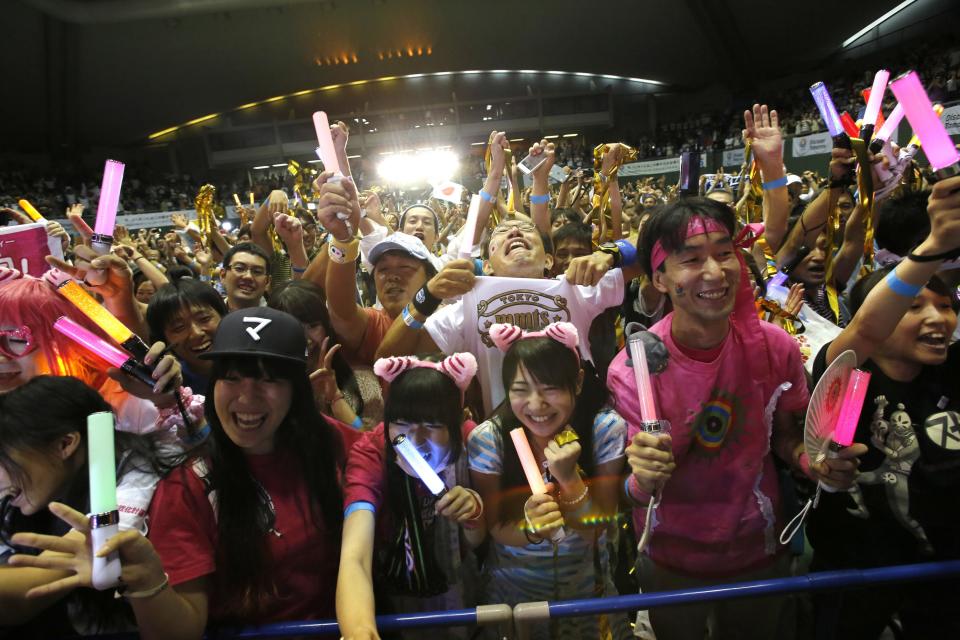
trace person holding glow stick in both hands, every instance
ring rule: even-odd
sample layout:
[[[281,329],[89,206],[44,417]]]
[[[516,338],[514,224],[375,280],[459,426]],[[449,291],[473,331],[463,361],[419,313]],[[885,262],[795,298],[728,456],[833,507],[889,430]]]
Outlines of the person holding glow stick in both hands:
[[[486,602],[516,604],[520,602],[594,597],[613,593],[606,527],[615,520],[623,466],[626,425],[617,413],[606,407],[607,394],[600,381],[583,370],[577,350],[578,332],[572,323],[553,323],[540,332],[527,333],[512,325],[494,324],[489,333],[497,347],[505,353],[502,372],[507,398],[492,419],[480,425],[469,435],[468,446],[472,483],[484,500],[486,524],[494,543],[488,558],[492,576]],[[615,639],[630,636],[625,616],[612,614],[599,617],[568,619],[534,628],[534,637],[597,638],[607,628]],[[536,488],[529,484],[512,432],[517,429],[528,443],[536,465],[528,472]],[[543,493],[535,479],[542,473]]]
[[[638,536],[646,534],[650,542],[639,560],[639,576],[643,593],[787,575],[789,558],[776,539],[785,521],[780,508],[780,490],[773,455],[814,478],[843,489],[851,484],[855,470],[854,457],[863,450],[855,445],[842,451],[839,459],[805,467],[799,457],[804,448],[798,418],[809,400],[798,344],[783,330],[757,318],[750,281],[741,253],[763,228],[749,225],[736,237],[734,214],[728,207],[705,198],[682,198],[659,209],[645,224],[639,247],[641,263],[657,290],[669,297],[674,310],[649,330],[665,345],[668,361],[650,380],[656,417],[670,422],[670,436],[644,432],[642,423],[653,416],[641,410],[635,370],[626,364],[629,350],[619,352],[608,371],[607,384],[630,428],[626,456],[632,472],[624,489],[634,505],[634,524]],[[714,617],[717,637],[777,638],[785,600],[771,599],[650,609],[649,616],[657,638],[703,638],[709,617]],[[659,489],[663,494],[647,533],[645,529],[647,510]]]
[[[818,507],[810,512],[807,532],[814,550],[811,571],[874,567],[960,558],[960,513],[956,497],[960,492],[960,447],[956,443],[960,412],[960,345],[949,341],[957,326],[957,295],[937,273],[945,255],[960,247],[960,176],[938,181],[930,193],[927,209],[930,220],[930,234],[899,263],[878,270],[856,282],[851,292],[852,323],[820,350],[813,367],[817,379],[834,359],[847,350],[855,351],[859,367],[872,374],[854,440],[864,453],[855,486],[849,493],[822,493]],[[819,638],[878,638],[894,614],[898,616],[904,638],[958,637],[960,628],[953,601],[958,584],[954,581],[895,587],[814,597]]]
[[[483,502],[470,485],[463,443],[472,422],[463,423],[463,393],[475,375],[477,364],[473,354],[460,353],[436,361],[407,357],[380,358],[374,365],[375,372],[390,385],[382,424],[363,435],[350,451],[345,477],[345,520],[337,592],[337,616],[344,639],[378,638],[373,615],[378,613],[459,609],[474,604],[469,596],[469,550],[485,539]]]

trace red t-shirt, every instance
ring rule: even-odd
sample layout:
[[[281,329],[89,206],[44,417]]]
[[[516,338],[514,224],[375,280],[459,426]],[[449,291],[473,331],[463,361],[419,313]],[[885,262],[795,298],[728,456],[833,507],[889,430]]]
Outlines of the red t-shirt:
[[[375,362],[377,349],[393,323],[393,319],[382,309],[362,308],[367,318],[366,328],[360,344],[355,350],[343,349],[343,353],[349,364],[356,366],[361,365],[372,366]]]
[[[311,518],[306,487],[297,464],[281,453],[247,457],[252,473],[271,497],[275,511],[275,533],[267,533],[269,554],[267,564],[274,579],[276,595],[260,619],[239,621],[246,624],[261,624],[287,620],[335,618],[335,593],[340,549],[338,535],[324,527],[318,530]],[[216,566],[217,527],[213,511],[202,481],[188,463],[177,468],[160,482],[149,511],[149,535],[173,586],[215,573]],[[216,622],[224,617],[222,595],[210,590],[209,621]]]

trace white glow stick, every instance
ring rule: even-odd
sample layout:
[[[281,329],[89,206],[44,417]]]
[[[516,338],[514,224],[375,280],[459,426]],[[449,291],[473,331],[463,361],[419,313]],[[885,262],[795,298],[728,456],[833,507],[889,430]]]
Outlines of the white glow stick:
[[[396,437],[392,443],[398,453],[407,463],[435,496],[441,497],[448,491],[442,480],[429,464],[425,461],[411,441],[402,433]]]

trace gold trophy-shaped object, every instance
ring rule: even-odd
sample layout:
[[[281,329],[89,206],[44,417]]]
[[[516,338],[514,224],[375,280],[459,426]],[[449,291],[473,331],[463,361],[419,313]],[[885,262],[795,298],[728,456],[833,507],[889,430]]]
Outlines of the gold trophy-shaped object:
[[[205,184],[200,189],[198,194],[195,199],[195,206],[197,214],[197,222],[199,230],[204,237],[208,236],[214,228],[219,227],[219,219],[217,215],[217,207],[215,203],[216,189],[213,185]],[[222,206],[220,210],[222,217]]]

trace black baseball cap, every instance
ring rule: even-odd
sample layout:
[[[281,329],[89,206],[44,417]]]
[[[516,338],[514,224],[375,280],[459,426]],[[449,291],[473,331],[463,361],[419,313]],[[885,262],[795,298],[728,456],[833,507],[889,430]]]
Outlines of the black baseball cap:
[[[200,359],[213,359],[232,356],[249,356],[280,359],[305,364],[307,359],[307,343],[301,323],[293,315],[268,307],[258,307],[231,312],[222,319],[216,333],[211,350],[200,355]]]

